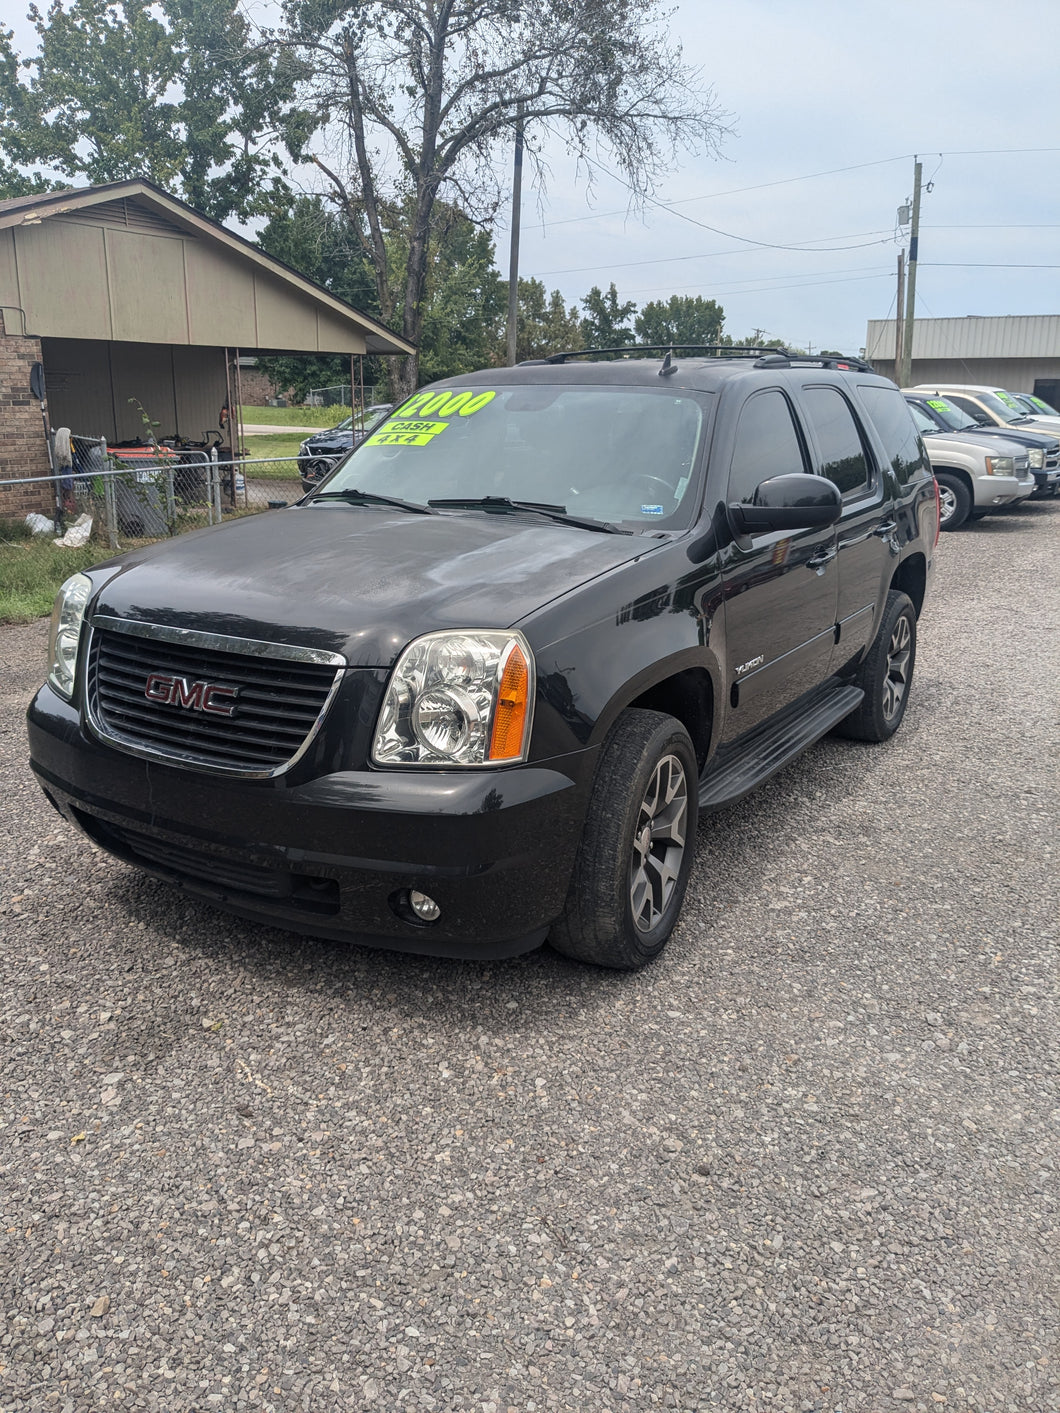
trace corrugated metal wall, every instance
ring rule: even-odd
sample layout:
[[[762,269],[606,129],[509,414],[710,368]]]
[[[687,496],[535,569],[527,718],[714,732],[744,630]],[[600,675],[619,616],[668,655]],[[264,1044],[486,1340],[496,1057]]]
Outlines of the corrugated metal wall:
[[[1060,360],[1060,315],[975,317],[914,320],[913,355],[916,359],[954,360],[1043,359]],[[893,358],[895,342],[895,320],[870,320],[867,327],[866,356],[875,363],[874,350],[882,357]]]

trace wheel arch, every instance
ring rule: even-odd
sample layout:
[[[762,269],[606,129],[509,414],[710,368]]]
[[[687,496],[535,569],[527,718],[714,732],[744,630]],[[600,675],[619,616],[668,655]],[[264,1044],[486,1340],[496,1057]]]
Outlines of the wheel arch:
[[[974,503],[975,497],[975,480],[968,470],[960,466],[944,465],[938,466],[932,466],[932,471],[936,478],[941,474],[953,476],[960,479],[968,491]]]
[[[639,684],[627,699],[610,705],[615,709],[608,714],[612,722],[626,708],[638,708],[656,711],[672,716],[683,724],[692,741],[700,771],[710,753],[715,717],[715,683],[709,670],[704,665],[690,665],[678,668],[648,684]]]
[[[918,619],[921,612],[926,592],[927,582],[927,564],[925,555],[918,552],[910,555],[900,563],[890,582],[889,589],[905,593],[911,599]]]

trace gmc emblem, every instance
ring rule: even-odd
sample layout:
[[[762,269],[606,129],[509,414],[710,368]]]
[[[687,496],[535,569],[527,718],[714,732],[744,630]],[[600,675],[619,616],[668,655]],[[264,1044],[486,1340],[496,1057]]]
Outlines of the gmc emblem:
[[[187,678],[160,673],[153,673],[148,676],[145,687],[145,697],[152,702],[177,706],[181,708],[230,717],[235,713],[238,688],[202,681],[191,681]]]

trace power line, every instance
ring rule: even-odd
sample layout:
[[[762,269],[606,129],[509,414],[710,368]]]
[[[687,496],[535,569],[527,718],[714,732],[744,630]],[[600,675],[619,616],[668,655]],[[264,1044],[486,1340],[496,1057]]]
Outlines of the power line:
[[[733,249],[676,256],[655,257],[646,260],[623,262],[608,262],[608,269],[620,269],[662,263],[676,263],[691,260],[715,258],[735,254],[745,254],[749,253],[737,247]],[[565,274],[589,272],[600,268],[599,261],[592,265],[584,267],[571,267],[535,273],[533,277],[542,279]],[[833,240],[848,239],[855,235],[879,234],[880,230],[873,232],[853,233],[849,236],[811,238],[817,240]],[[826,247],[811,253],[831,253],[831,250],[855,249],[863,247]]]

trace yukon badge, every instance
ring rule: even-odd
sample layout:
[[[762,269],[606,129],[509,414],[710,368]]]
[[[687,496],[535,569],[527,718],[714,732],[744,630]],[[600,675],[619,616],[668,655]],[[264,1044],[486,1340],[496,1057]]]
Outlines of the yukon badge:
[[[146,681],[144,695],[149,701],[207,713],[230,717],[235,714],[238,688],[204,681],[191,681],[189,678],[156,672],[149,675]]]
[[[735,671],[738,678],[750,671],[762,665],[764,661],[764,655],[758,655],[747,662],[736,667]]]

